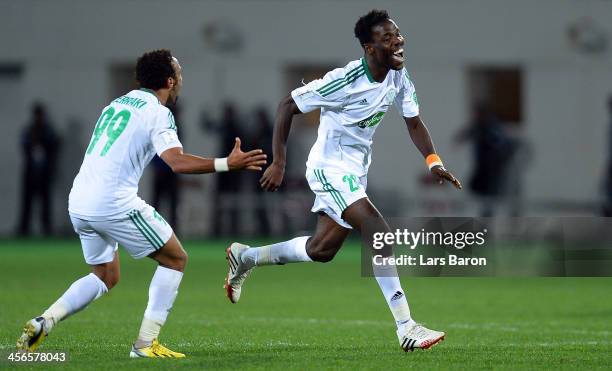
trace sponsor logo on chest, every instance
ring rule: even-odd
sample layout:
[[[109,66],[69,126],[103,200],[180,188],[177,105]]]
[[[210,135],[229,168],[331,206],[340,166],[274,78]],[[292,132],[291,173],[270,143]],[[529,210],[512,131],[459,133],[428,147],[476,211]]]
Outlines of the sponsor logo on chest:
[[[382,103],[379,109],[383,109],[385,111],[380,111],[375,113],[367,118],[356,123],[357,126],[363,129],[368,127],[370,128],[375,126],[379,124],[383,118],[386,112],[386,110],[393,102],[398,92],[394,89],[389,89],[386,93],[382,99]],[[367,99],[363,99],[356,104],[363,105],[367,104]]]
[[[385,114],[385,112],[377,112],[371,116],[357,123],[357,126],[361,128],[372,127],[378,125],[383,118]]]

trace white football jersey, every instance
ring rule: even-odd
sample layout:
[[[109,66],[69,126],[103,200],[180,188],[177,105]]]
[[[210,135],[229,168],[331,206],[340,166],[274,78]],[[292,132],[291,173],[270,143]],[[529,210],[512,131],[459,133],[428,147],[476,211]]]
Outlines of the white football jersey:
[[[144,203],[137,195],[139,181],[145,168],[156,153],[160,155],[169,148],[183,147],[177,136],[174,118],[169,109],[160,103],[156,95],[150,89],[134,90],[123,96],[116,99],[103,109],[102,113],[96,124],[92,138],[87,148],[82,165],[74,181],[69,197],[69,213],[90,220],[98,220],[124,217],[126,212],[140,206]]]
[[[310,169],[321,168],[362,176],[367,173],[371,160],[371,152],[372,138],[376,129],[390,106],[395,102],[401,115],[405,117],[413,117],[419,115],[419,108],[414,86],[405,68],[398,71],[390,70],[383,82],[376,82],[372,77],[365,58],[349,62],[344,68],[334,69],[321,78],[292,91],[291,96],[302,113],[306,113],[321,107],[320,121],[317,139],[310,152],[306,165]]]

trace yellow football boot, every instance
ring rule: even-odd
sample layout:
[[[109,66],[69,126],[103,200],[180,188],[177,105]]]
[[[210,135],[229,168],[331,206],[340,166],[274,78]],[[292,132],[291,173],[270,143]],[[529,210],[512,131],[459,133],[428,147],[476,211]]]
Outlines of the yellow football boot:
[[[184,358],[185,354],[173,351],[160,344],[157,339],[154,339],[151,345],[143,348],[137,349],[133,346],[130,354],[130,358]]]
[[[28,321],[24,326],[22,335],[20,337],[17,341],[16,348],[20,351],[34,352],[47,336],[49,331],[45,323],[47,321],[42,317],[38,317]]]

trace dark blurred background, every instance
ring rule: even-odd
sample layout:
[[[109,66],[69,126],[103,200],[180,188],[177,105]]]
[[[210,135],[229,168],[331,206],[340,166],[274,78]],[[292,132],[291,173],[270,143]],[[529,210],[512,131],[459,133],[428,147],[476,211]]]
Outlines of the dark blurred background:
[[[67,196],[99,113],[109,101],[134,87],[133,70],[136,58],[148,49],[170,48],[183,66],[184,88],[178,107],[174,107],[179,133],[187,151],[208,156],[227,156],[234,136],[241,136],[245,148],[261,147],[270,152],[272,124],[277,103],[289,90],[362,56],[362,50],[353,35],[354,22],[373,7],[388,9],[405,37],[406,66],[416,86],[423,117],[446,165],[465,183],[464,192],[434,185],[396,110],[391,109],[376,135],[367,193],[387,216],[515,216],[608,215],[612,213],[612,21],[612,0],[477,1],[245,1],[25,1],[0,1],[0,128],[0,201],[0,236],[72,235],[67,209]],[[309,211],[313,198],[304,181],[306,155],[316,136],[318,117],[316,113],[295,118],[289,143],[289,159],[284,188],[276,194],[263,194],[257,187],[258,175],[236,174],[176,177],[159,160],[151,165],[141,181],[140,196],[157,207],[184,237],[291,234],[310,229],[315,218]]]

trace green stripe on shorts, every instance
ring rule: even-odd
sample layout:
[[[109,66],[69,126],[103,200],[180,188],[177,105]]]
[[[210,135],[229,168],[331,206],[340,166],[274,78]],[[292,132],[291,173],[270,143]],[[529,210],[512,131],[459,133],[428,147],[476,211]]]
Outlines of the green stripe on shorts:
[[[136,227],[149,243],[157,250],[158,248],[157,244],[154,241],[149,233],[145,231],[138,221],[137,221],[135,216],[135,212],[130,212],[128,215],[130,219],[134,224]]]
[[[327,185],[323,180],[320,174],[320,170],[316,169],[314,171],[315,175],[320,183],[322,184],[323,188],[327,193],[328,191],[340,209],[341,210],[343,209],[342,205],[336,194],[330,190],[327,186]]]
[[[331,193],[335,194],[339,201],[340,205],[342,211],[347,208],[347,205],[341,193],[333,187],[331,183],[328,182],[324,174],[324,172],[321,168],[320,173],[320,174],[323,179],[326,186]]]
[[[151,225],[147,223],[140,212],[141,211],[136,211],[136,213],[135,217],[141,221],[144,226],[151,234],[153,238],[158,244],[158,248],[160,248],[164,245],[163,241],[152,227]]]
[[[344,205],[343,209],[346,209],[348,206],[346,202],[340,192],[335,189],[327,180],[324,174],[324,172],[321,168],[320,173],[321,171],[321,175],[326,184],[330,187],[332,191],[336,192],[336,193],[341,201],[342,205],[343,203]]]
[[[327,182],[324,176],[323,171],[319,169],[315,169],[314,171],[317,178],[322,184],[325,191],[329,192],[332,197],[340,209],[341,213],[347,207],[346,203],[338,191],[334,189],[332,185]]]

